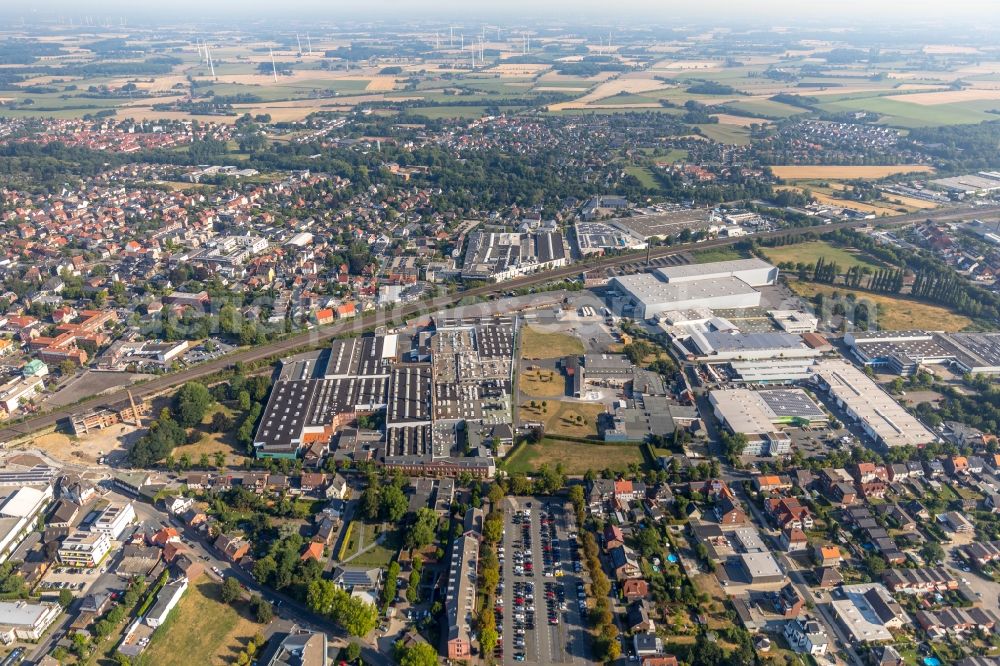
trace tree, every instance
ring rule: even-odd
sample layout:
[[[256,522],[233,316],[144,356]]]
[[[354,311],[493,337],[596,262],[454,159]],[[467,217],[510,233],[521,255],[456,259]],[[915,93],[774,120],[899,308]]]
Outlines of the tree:
[[[480,633],[480,644],[483,654],[488,655],[492,654],[498,642],[498,634],[496,628],[486,627]],[[486,614],[490,617],[493,617],[492,612],[488,610]]]
[[[258,595],[254,595],[250,601],[251,610],[253,611],[256,622],[260,624],[269,624],[273,618],[273,609],[270,603]]]
[[[496,509],[498,504],[502,501],[505,495],[502,487],[499,483],[495,483],[490,486],[487,496],[494,509]]]
[[[64,589],[60,591],[58,598],[58,602],[61,607],[65,609],[71,604],[74,598],[72,594],[69,590]]]
[[[922,547],[920,552],[922,557],[930,564],[937,564],[943,561],[945,557],[945,552],[942,546],[937,541],[927,541]]]
[[[351,636],[364,637],[376,627],[378,622],[378,612],[375,606],[355,597],[348,597],[345,603],[339,604],[334,618]]]
[[[203,384],[196,382],[186,382],[174,397],[174,414],[177,421],[182,427],[192,427],[200,423],[213,400],[211,394]]]
[[[429,508],[424,507],[418,510],[415,521],[410,527],[406,534],[405,541],[408,548],[421,548],[426,546],[433,542],[438,522],[437,514]]]
[[[498,512],[492,512],[485,520],[483,526],[483,540],[489,544],[494,544],[500,541],[503,535],[504,522],[502,514]]]
[[[437,652],[430,644],[421,642],[407,647],[400,642],[396,646],[395,652],[397,662],[402,666],[437,666],[439,662]]]
[[[220,410],[213,415],[211,423],[211,428],[213,432],[219,433],[231,431],[234,426],[234,420],[229,416]]]
[[[406,594],[406,600],[412,604],[419,602],[419,591],[421,576],[419,569],[414,567],[409,576]]]
[[[358,660],[361,655],[361,646],[352,642],[347,644],[344,650],[344,658],[348,663],[352,663]]]
[[[395,523],[402,519],[406,513],[408,508],[408,502],[405,495],[401,489],[394,485],[389,485],[382,489],[380,501],[380,510],[383,520],[393,523]]]
[[[234,576],[227,576],[223,582],[220,594],[220,599],[223,603],[230,604],[240,598],[242,590],[240,584]]]
[[[380,488],[376,480],[373,479],[368,486],[363,492],[360,500],[361,506],[362,514],[367,520],[372,521],[376,520],[380,513],[381,508],[380,497]]]
[[[393,561],[389,565],[382,591],[381,598],[384,605],[392,602],[395,597],[397,589],[397,582],[400,571],[400,567],[397,561]]]

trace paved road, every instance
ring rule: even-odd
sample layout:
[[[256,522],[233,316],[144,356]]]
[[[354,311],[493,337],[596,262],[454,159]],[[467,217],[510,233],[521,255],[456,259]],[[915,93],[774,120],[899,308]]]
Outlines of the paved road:
[[[621,267],[640,270],[646,257],[645,251],[622,255],[601,257],[560,268],[524,276],[503,282],[490,284],[416,303],[404,305],[390,312],[369,313],[353,320],[316,328],[272,343],[251,348],[131,387],[131,391],[136,398],[146,397],[215,373],[237,362],[250,363],[286,354],[298,348],[316,345],[344,334],[359,333],[377,325],[398,323],[454,305],[460,298],[498,295],[513,290],[576,276],[586,270]],[[726,238],[654,248],[649,251],[650,259],[681,254],[696,249],[705,249],[729,246],[750,239],[793,236],[808,233],[822,233],[865,226],[892,226],[926,220],[945,221],[970,218],[989,220],[1000,219],[1000,206],[976,207],[962,205],[908,215],[838,223],[821,226],[778,230],[741,238]],[[123,403],[128,399],[126,389],[93,397],[69,407],[60,408],[34,416],[0,430],[0,443],[55,425],[63,418],[99,405]]]

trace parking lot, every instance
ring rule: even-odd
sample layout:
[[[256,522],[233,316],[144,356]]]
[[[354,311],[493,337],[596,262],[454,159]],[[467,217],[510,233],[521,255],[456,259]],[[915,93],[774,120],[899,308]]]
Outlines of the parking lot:
[[[531,498],[508,498],[504,503],[505,527],[503,543],[498,552],[501,562],[501,584],[496,611],[501,636],[500,645],[495,656],[503,664],[528,663],[532,664],[583,663],[588,662],[587,641],[580,611],[585,598],[582,594],[582,576],[574,517],[568,505],[543,499]]]

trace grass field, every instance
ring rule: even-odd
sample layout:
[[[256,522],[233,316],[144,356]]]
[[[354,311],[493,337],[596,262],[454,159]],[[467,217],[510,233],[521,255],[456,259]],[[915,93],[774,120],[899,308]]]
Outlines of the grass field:
[[[163,626],[157,629],[145,653],[150,663],[159,666],[189,666],[193,664],[226,664],[235,663],[235,659],[250,638],[263,628],[242,615],[232,606],[221,602],[218,595],[222,586],[204,577],[191,585]],[[249,609],[241,608],[248,614]]]
[[[834,262],[838,264],[843,272],[855,266],[876,269],[881,265],[859,252],[834,246],[827,242],[819,240],[772,248],[761,248],[760,252],[772,263],[790,262],[795,263],[815,264],[821,257],[827,262]]]
[[[545,433],[555,436],[562,436],[596,438],[598,432],[597,425],[598,415],[605,411],[604,405],[595,403],[546,400],[548,404],[544,407],[538,402],[535,407],[531,407],[530,401],[521,405],[522,419],[542,421],[545,425]]]
[[[818,105],[820,109],[832,113],[864,111],[880,114],[880,123],[902,128],[910,128],[959,124],[975,124],[997,118],[994,114],[987,113],[987,109],[996,107],[996,102],[982,100],[933,105],[924,105],[881,96],[847,96],[843,98],[824,102]]]
[[[565,378],[557,372],[549,369],[533,369],[519,373],[519,387],[522,393],[530,397],[546,399],[563,397],[565,393]]]
[[[572,336],[561,333],[549,333],[538,330],[526,325],[521,332],[521,357],[527,359],[542,359],[559,358],[569,355],[580,355],[584,353],[584,347],[582,342]]]
[[[432,106],[428,107],[414,107],[406,110],[410,113],[426,117],[432,119],[457,118],[464,119],[473,119],[482,117],[485,113],[486,106]]]
[[[901,173],[925,173],[932,172],[934,168],[924,165],[899,165],[895,166],[772,166],[771,169],[776,177],[786,180],[829,180],[878,179]]]
[[[607,468],[618,471],[626,471],[630,463],[642,464],[644,460],[639,445],[590,444],[552,440],[544,437],[538,444],[526,444],[519,448],[505,463],[505,469],[510,473],[528,473],[536,471],[543,463],[553,467],[561,462],[566,473],[572,475],[582,475],[591,469],[598,471]]]
[[[401,535],[399,530],[392,530],[385,533],[384,541],[368,548],[381,533],[382,526],[377,524],[370,524],[358,522],[355,524],[354,539],[363,531],[365,551],[350,561],[350,566],[375,567],[386,567],[398,551],[401,544]]]
[[[650,189],[657,189],[659,186],[653,175],[646,166],[629,166],[624,169],[626,173],[635,177],[643,187]]]
[[[832,295],[836,293],[843,297],[853,294],[856,298],[873,302],[878,306],[879,314],[871,320],[880,330],[899,330],[930,329],[952,332],[961,331],[971,324],[972,320],[942,307],[924,303],[904,297],[870,293],[833,286],[791,280],[789,284],[793,291],[805,298],[811,298],[817,294]]]
[[[722,143],[738,145],[748,145],[750,142],[750,131],[746,128],[734,125],[714,124],[697,125],[705,136],[717,142]]]

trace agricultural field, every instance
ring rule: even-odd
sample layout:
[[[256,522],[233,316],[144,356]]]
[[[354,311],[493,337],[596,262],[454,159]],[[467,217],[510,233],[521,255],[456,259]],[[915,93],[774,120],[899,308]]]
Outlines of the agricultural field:
[[[262,627],[249,619],[249,610],[243,602],[234,606],[222,603],[219,597],[221,588],[220,584],[203,577],[191,584],[177,606],[168,617],[166,623],[156,630],[144,655],[153,664],[168,666],[188,666],[192,664],[209,664],[220,666],[233,663],[246,644]]]
[[[559,358],[569,355],[581,355],[585,352],[583,344],[579,339],[564,333],[552,333],[541,331],[530,326],[525,326],[522,330],[520,335],[521,351],[521,357],[525,359],[548,359]]]
[[[903,330],[924,329],[928,327],[928,322],[932,322],[935,330],[954,332],[963,330],[972,324],[972,320],[940,306],[925,303],[905,297],[871,293],[834,286],[793,280],[789,280],[789,285],[792,290],[803,298],[809,299],[818,294],[829,296],[836,294],[845,297],[852,295],[859,299],[875,303],[878,308],[878,315],[870,320],[883,330]]]
[[[933,173],[933,168],[926,165],[868,166],[797,166],[770,166],[772,172],[775,176],[784,180],[794,181],[803,180],[821,180],[825,181],[834,180],[879,179],[898,174],[919,173]]]
[[[544,405],[539,401],[532,400],[519,406],[522,420],[536,420],[544,423],[546,434],[556,437],[561,436],[584,438],[596,438],[598,434],[597,424],[599,415],[605,411],[604,405],[595,403],[547,400]]]
[[[828,263],[832,262],[838,264],[843,271],[854,267],[867,268],[874,271],[881,266],[880,262],[856,250],[837,247],[825,241],[818,240],[784,246],[760,248],[760,253],[769,261],[776,264],[785,262],[796,263],[814,264],[821,258]]]
[[[644,460],[639,446],[635,444],[591,444],[561,441],[543,438],[538,444],[523,444],[514,454],[506,459],[504,467],[508,473],[526,473],[536,471],[543,463],[552,467],[561,463],[567,475],[581,475],[590,470],[598,471],[608,468],[618,471],[627,471],[630,464],[643,464]]]

